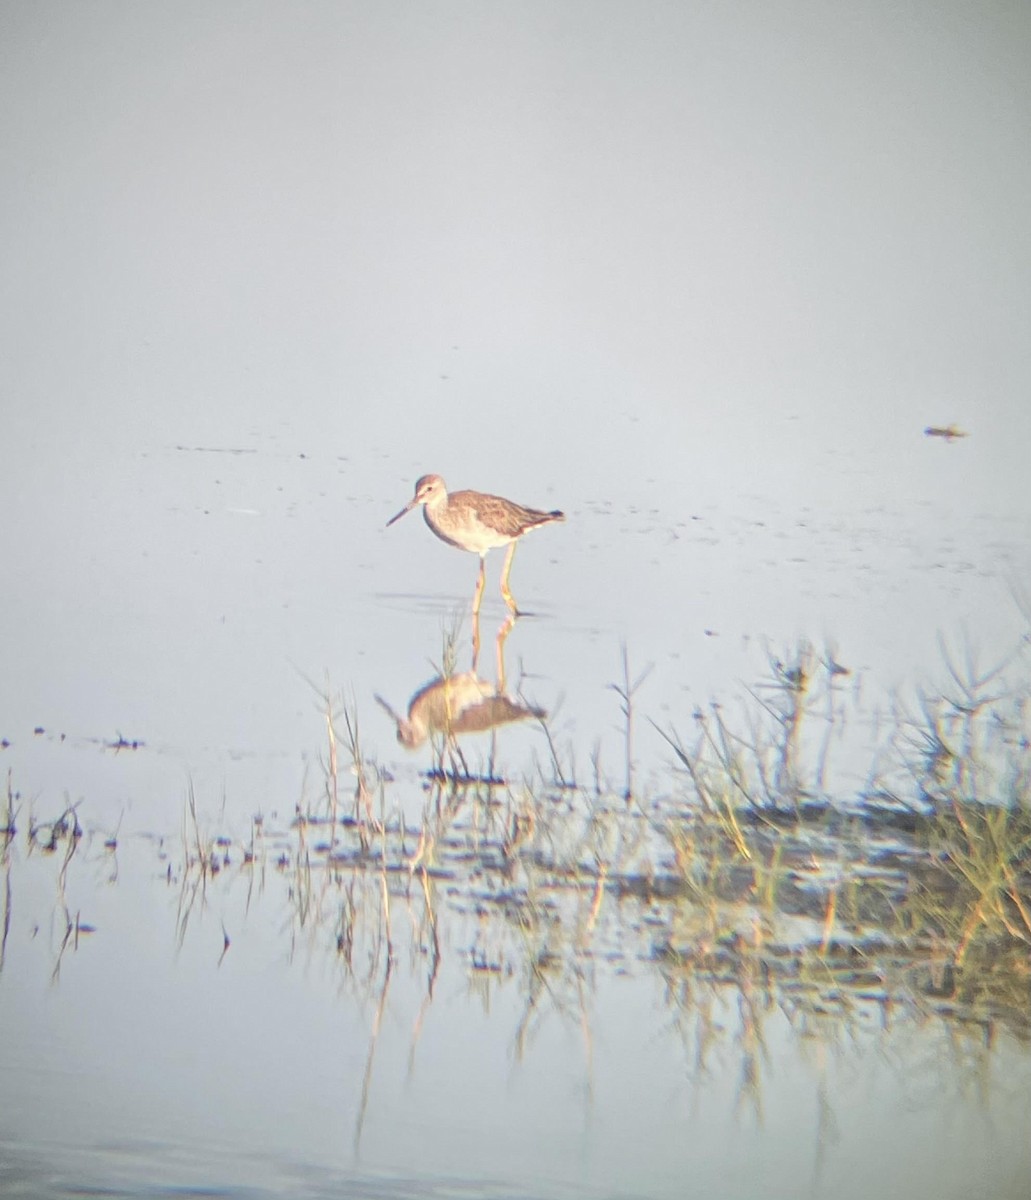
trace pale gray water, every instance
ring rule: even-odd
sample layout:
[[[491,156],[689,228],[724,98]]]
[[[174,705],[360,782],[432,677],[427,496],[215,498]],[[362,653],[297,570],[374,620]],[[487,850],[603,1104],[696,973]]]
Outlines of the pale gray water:
[[[464,617],[477,562],[436,542],[417,517],[385,530],[422,472],[569,514],[519,547],[511,585],[528,610],[507,641],[508,673],[555,718],[556,737],[585,773],[595,745],[613,776],[621,772],[620,645],[643,671],[636,749],[640,777],[662,790],[670,754],[645,718],[689,732],[695,706],[736,699],[802,636],[849,666],[850,743],[833,754],[828,789],[846,795],[864,778],[893,695],[943,683],[940,637],[991,662],[1026,634],[1031,565],[1027,328],[1031,327],[1028,11],[1001,4],[900,11],[893,6],[524,5],[139,6],[6,4],[0,17],[1,260],[0,625],[0,761],[22,798],[21,823],[77,802],[89,830],[178,838],[189,785],[211,821],[242,840],[255,812],[282,819],[323,794],[321,690],[344,693],[356,706],[367,751],[394,773],[418,813],[423,757],[403,753],[376,693],[400,710],[440,662],[443,625]],[[421,984],[398,970],[360,1161],[349,1148],[370,1007],[342,998],[324,959],[289,953],[275,901],[217,971],[198,937],[176,954],[174,906],[149,843],[129,842],[117,887],[87,893],[98,930],[51,984],[50,882],[20,883],[0,991],[0,1077],[17,1102],[0,1125],[2,1161],[63,1161],[64,1183],[217,1185],[292,1190],[281,1171],[357,1181],[366,1165],[401,1186],[462,1174],[486,1186],[640,1194],[769,1192],[934,1195],[1013,1194],[1027,1164],[1008,1135],[1027,1111],[960,1085],[934,1037],[917,1047],[917,1089],[896,1032],[812,1055],[774,1019],[763,1123],[735,1109],[733,1061],[688,1085],[653,973],[636,971],[597,989],[596,1082],[589,1088],[575,1024],[556,1019],[521,1064],[510,1055],[516,998],[501,991],[488,1017],[470,1003],[463,959],[447,960],[415,1071],[405,1065]],[[500,752],[514,774],[547,752],[537,728],[507,729]],[[838,1088],[836,1139],[817,1154],[813,1126],[821,1087]],[[492,555],[483,628],[487,656],[502,616]],[[954,422],[971,436],[946,445],[922,430]]]
[[[765,1005],[761,988],[696,986],[690,1000],[678,1004],[645,952],[658,915],[628,899],[606,909],[597,954],[575,959],[579,971],[551,970],[534,1003],[526,953],[540,932],[481,920],[444,881],[434,887],[442,966],[430,985],[430,961],[409,935],[420,923],[420,891],[392,904],[397,963],[387,979],[377,941],[377,876],[362,885],[352,969],[331,948],[336,891],[319,898],[326,921],[300,920],[296,878],[271,864],[242,869],[239,859],[205,884],[182,870],[181,848],[129,839],[112,855],[95,842],[81,846],[67,873],[65,895],[98,929],[59,954],[54,859],[13,849],[7,865],[13,921],[3,969],[4,1077],[9,1097],[0,1154],[9,1182],[24,1181],[26,1194],[64,1194],[82,1185],[127,1195],[153,1187],[268,1195],[339,1190],[358,1195],[369,1176],[386,1178],[386,1194],[468,1194],[681,1196],[685,1189],[720,1196],[776,1195],[1021,1195],[1028,1168],[1028,1050],[1000,1026],[989,1045],[979,1031],[910,1010],[869,1003],[811,1012],[805,1002]],[[233,941],[222,962],[223,930]]]

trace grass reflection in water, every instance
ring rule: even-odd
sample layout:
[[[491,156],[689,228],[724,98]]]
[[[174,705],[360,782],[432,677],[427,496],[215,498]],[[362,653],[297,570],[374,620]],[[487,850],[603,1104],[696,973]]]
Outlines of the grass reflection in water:
[[[739,725],[717,704],[694,714],[691,738],[671,726],[660,730],[671,757],[668,786],[647,793],[634,781],[632,737],[642,677],[632,682],[627,662],[617,691],[625,720],[625,760],[617,783],[607,783],[595,757],[587,784],[563,756],[541,710],[527,704],[520,715],[546,732],[550,758],[519,782],[502,781],[493,756],[473,770],[448,730],[434,734],[419,820],[406,822],[392,775],[364,752],[356,708],[324,697],[327,745],[322,793],[285,824],[256,816],[244,840],[214,831],[192,791],[187,799],[180,842],[168,850],[167,884],[177,890],[175,934],[181,947],[197,915],[223,888],[246,887],[247,901],[272,892],[288,919],[281,925],[291,949],[333,964],[343,985],[371,1005],[371,1030],[354,1141],[361,1140],[381,1023],[397,972],[419,980],[423,998],[412,1032],[411,1063],[443,964],[449,957],[487,1004],[493,988],[518,989],[520,1017],[510,1036],[517,1061],[527,1053],[546,1014],[578,1028],[590,1060],[593,998],[605,980],[624,972],[652,974],[665,998],[665,1015],[697,1073],[732,1051],[737,1061],[737,1100],[761,1116],[766,1024],[774,1012],[786,1018],[802,1042],[836,1043],[861,1029],[911,1027],[922,1037],[943,1034],[976,1075],[1002,1032],[1021,1043],[1031,1042],[1031,778],[1026,693],[1006,681],[1003,669],[981,673],[946,656],[952,690],[920,699],[913,714],[898,707],[864,789],[848,801],[828,800],[822,789],[828,755],[839,728],[843,667],[803,645],[787,657],[770,656],[768,679],[748,693]],[[65,880],[88,841],[74,808],[49,821],[26,815],[9,779],[3,821],[4,905],[0,971],[9,929],[15,850],[54,858],[59,930],[54,973],[92,927],[66,903]],[[102,841],[117,879],[116,835]],[[233,930],[223,927],[222,957],[231,952]],[[487,696],[495,711],[513,711]]]

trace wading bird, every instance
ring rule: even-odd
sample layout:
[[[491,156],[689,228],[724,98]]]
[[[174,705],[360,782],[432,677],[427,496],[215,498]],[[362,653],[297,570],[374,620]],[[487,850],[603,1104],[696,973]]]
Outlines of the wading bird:
[[[525,507],[504,498],[471,490],[448,493],[443,478],[429,473],[418,480],[412,500],[386,524],[391,525],[419,505],[424,506],[424,519],[436,536],[450,545],[480,555],[480,567],[472,612],[478,613],[485,582],[485,555],[491,549],[508,545],[501,578],[501,592],[512,615],[518,615],[518,608],[507,584],[515,548],[519,539],[530,530],[549,523],[566,519],[564,513],[558,510],[547,512]]]

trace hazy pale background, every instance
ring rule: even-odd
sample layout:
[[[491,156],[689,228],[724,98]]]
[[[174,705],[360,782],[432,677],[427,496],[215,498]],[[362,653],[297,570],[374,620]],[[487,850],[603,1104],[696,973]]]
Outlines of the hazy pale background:
[[[399,707],[439,656],[441,618],[468,605],[476,562],[436,543],[416,518],[384,530],[423,471],[571,515],[521,548],[512,578],[517,597],[549,619],[520,625],[510,644],[548,706],[564,695],[570,731],[586,740],[605,730],[621,641],[651,676],[653,714],[674,720],[759,669],[761,640],[832,639],[846,663],[888,691],[936,669],[938,632],[995,650],[1024,628],[1010,592],[1031,580],[1031,490],[1027,486],[1031,349],[1031,8],[1023,4],[45,4],[0,5],[0,293],[2,734],[12,742],[7,761],[35,776],[49,768],[25,757],[42,735],[141,738],[173,755],[176,806],[186,772],[254,754],[285,757],[264,800],[296,790],[300,757],[320,735],[306,678],[348,688],[362,706],[380,689]],[[955,422],[971,436],[950,446],[924,437],[923,426]],[[81,762],[38,786],[86,790]],[[373,707],[368,726],[393,751],[390,723]]]
[[[323,782],[320,688],[343,692],[360,721],[365,750],[395,776],[391,801],[421,809],[424,754],[402,751],[376,693],[400,710],[441,659],[442,628],[468,610],[477,563],[434,540],[416,516],[385,530],[422,472],[570,515],[532,536],[516,555],[512,587],[530,611],[508,639],[509,675],[552,714],[555,744],[584,768],[596,744],[604,771],[621,772],[620,647],[643,670],[635,755],[651,794],[675,787],[654,721],[690,734],[695,705],[733,701],[801,637],[830,648],[852,672],[840,685],[866,721],[855,766],[827,778],[832,796],[855,794],[893,698],[946,680],[938,639],[991,660],[1028,632],[1017,598],[1031,594],[1031,5],[1024,2],[704,3],[91,3],[0,0],[0,767],[18,797],[19,839],[3,862],[13,914],[0,995],[0,1079],[10,1103],[0,1125],[0,1165],[12,1178],[122,1191],[251,1183],[256,1195],[296,1195],[332,1170],[333,1194],[353,1188],[351,1133],[379,1017],[325,956],[295,945],[279,888],[251,893],[246,872],[224,872],[180,945],[174,881],[186,790],[193,786],[203,827],[242,845],[258,812],[283,829],[299,803],[318,810]],[[371,1170],[421,1178],[464,1169],[468,1193],[681,1195],[687,1179],[712,1196],[1024,1195],[1027,1056],[981,1047],[999,1078],[967,1074],[951,1031],[869,1028],[827,1046],[772,1013],[761,1053],[767,1109],[760,1122],[734,1101],[741,1065],[717,1055],[707,1074],[677,1041],[678,1017],[648,961],[600,977],[586,1048],[576,1018],[551,1021],[520,1063],[512,1049],[523,1000],[514,984],[480,999],[461,951],[477,934],[457,928],[430,1012],[419,969],[400,962],[383,1024],[361,1161]],[[54,898],[55,858],[23,851],[30,819],[51,819],[71,802],[89,832],[120,832],[117,856],[88,838]],[[505,729],[498,754],[515,779],[546,749],[538,727]],[[52,975],[63,904],[97,925]],[[493,560],[484,611],[485,663],[502,614]],[[955,423],[971,435],[950,445],[923,436],[924,427]]]

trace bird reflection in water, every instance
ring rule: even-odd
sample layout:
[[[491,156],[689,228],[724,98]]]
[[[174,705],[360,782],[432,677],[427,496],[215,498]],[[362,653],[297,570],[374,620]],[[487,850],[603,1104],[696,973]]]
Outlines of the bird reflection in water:
[[[450,740],[460,735],[490,731],[500,726],[531,718],[543,719],[547,713],[538,707],[521,704],[499,690],[498,685],[483,679],[471,671],[448,677],[437,677],[419,689],[410,700],[406,716],[397,714],[381,696],[376,699],[396,723],[398,741],[408,749],[415,749],[424,744],[431,735],[439,734]]]
[[[446,750],[456,771],[466,778],[472,778],[456,741],[460,736],[493,731],[502,726],[530,719],[542,721],[548,716],[545,710],[517,699],[508,694],[505,681],[504,645],[514,623],[515,617],[511,614],[499,629],[496,639],[497,682],[489,682],[477,673],[479,642],[478,615],[474,615],[474,649],[471,669],[460,673],[445,666],[444,672],[417,690],[408,704],[407,716],[398,713],[378,694],[376,700],[396,724],[398,741],[408,749],[417,749],[432,738],[439,739],[441,752]],[[445,665],[453,656],[453,645],[445,647]],[[437,770],[443,770],[442,753],[438,759]]]

